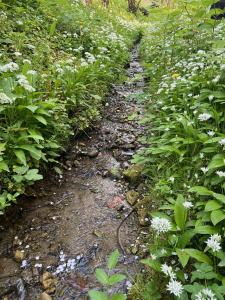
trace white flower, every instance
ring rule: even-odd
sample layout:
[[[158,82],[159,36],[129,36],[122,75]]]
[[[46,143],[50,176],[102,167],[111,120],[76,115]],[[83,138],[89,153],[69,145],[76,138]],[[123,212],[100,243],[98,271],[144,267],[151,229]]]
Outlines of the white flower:
[[[214,293],[208,288],[206,288],[202,289],[197,295],[196,293],[195,300],[217,300],[217,298],[216,298]]]
[[[31,61],[27,59],[24,59],[23,62],[24,64],[28,64],[31,65]]]
[[[27,71],[27,74],[32,75],[36,75],[37,73],[38,72],[34,70],[31,70]]]
[[[167,276],[169,276],[171,280],[175,279],[176,277],[176,275],[173,271],[172,267],[167,265],[166,263],[162,265],[161,268],[162,272]]]
[[[217,171],[216,174],[220,177],[225,177],[225,172],[221,171]]]
[[[216,76],[212,81],[214,83],[218,83],[220,79],[220,75]]]
[[[200,157],[201,159],[204,158],[204,153],[200,153]]]
[[[169,177],[169,181],[173,183],[174,183],[175,179],[174,177]]]
[[[185,201],[183,204],[184,207],[188,209],[192,208],[193,207],[193,203],[190,201]]]
[[[0,93],[0,104],[11,104],[13,102],[11,98],[8,97],[5,93],[1,92]]]
[[[25,76],[21,74],[19,75],[17,75],[18,82],[20,85],[21,86],[26,90],[30,92],[34,92],[35,90],[30,84],[27,79],[26,76]]]
[[[208,120],[212,117],[211,114],[207,113],[203,113],[199,115],[198,118],[200,121],[207,121]]]
[[[171,280],[167,285],[167,290],[172,294],[178,297],[180,297],[183,291],[183,287],[181,283],[181,282],[175,280]]]
[[[15,63],[13,62],[11,62],[2,66],[0,66],[0,72],[4,73],[5,72],[13,72],[19,70],[19,66]]]
[[[165,218],[157,217],[156,217],[152,219],[151,226],[157,233],[157,234],[164,233],[165,233],[171,230],[172,226],[169,220]]]
[[[208,98],[211,102],[214,98],[214,96],[213,95],[209,95]]]
[[[221,145],[225,145],[225,138],[224,138],[220,140],[219,143]]]
[[[151,258],[152,260],[156,260],[157,258],[157,256],[153,254],[151,254]]]
[[[15,52],[14,55],[18,57],[22,55],[20,52]]]
[[[208,168],[206,167],[202,167],[201,170],[204,174],[208,172]]]
[[[215,134],[215,132],[213,131],[209,131],[206,133],[210,136],[214,136]]]
[[[209,239],[206,242],[207,246],[212,249],[213,252],[217,252],[222,249],[221,248],[220,242],[221,240],[221,235],[217,234],[213,234],[215,235],[211,235]]]

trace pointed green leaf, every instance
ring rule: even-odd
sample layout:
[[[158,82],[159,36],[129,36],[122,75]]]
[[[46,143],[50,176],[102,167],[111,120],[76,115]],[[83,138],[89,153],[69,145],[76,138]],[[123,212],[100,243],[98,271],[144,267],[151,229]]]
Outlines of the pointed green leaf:
[[[115,250],[110,256],[108,260],[108,266],[109,270],[111,270],[117,266],[115,265],[117,265],[120,254],[118,250]]]
[[[189,260],[190,256],[182,250],[180,249],[176,249],[176,252],[183,267],[185,267],[187,264]]]
[[[21,150],[14,150],[14,152],[16,156],[20,161],[22,164],[26,166],[27,164],[26,157],[24,151],[20,149]]]
[[[106,294],[102,292],[91,290],[93,291],[89,291],[88,294],[89,295],[91,300],[108,300],[108,296]]]
[[[108,280],[108,284],[111,285],[117,284],[118,283],[126,279],[126,276],[122,274],[115,274],[111,276],[110,276]]]
[[[218,201],[214,200],[210,200],[206,203],[205,210],[206,211],[211,211],[216,210],[222,207],[222,203],[221,205]]]
[[[212,263],[211,259],[203,252],[196,249],[195,249],[189,248],[191,249],[185,249],[183,250],[185,253],[198,261],[206,263],[211,265]]]
[[[225,215],[224,211],[220,210],[216,210],[212,212],[211,215],[211,220],[214,226],[218,224],[220,222],[225,219]]]
[[[187,216],[187,211],[183,204],[184,203],[184,199],[182,195],[178,195],[175,205],[174,210],[174,216],[176,224],[182,231],[185,227],[186,220]]]
[[[106,273],[103,269],[96,269],[95,274],[97,279],[101,284],[106,285],[108,284],[108,279],[109,279],[107,274]]]

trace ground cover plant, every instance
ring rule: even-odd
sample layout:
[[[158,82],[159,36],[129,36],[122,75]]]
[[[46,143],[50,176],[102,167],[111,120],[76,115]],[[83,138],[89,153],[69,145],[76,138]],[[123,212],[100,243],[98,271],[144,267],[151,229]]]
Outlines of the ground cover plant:
[[[151,220],[151,228],[148,243],[150,256],[141,262],[157,272],[153,276],[151,272],[145,287],[136,285],[133,290],[140,290],[136,294],[135,299],[182,299],[209,300],[224,299],[225,291],[225,256],[224,247],[225,197],[224,193],[225,181],[225,135],[224,131],[225,121],[224,109],[225,99],[225,87],[224,83],[225,73],[225,23],[212,20],[210,8],[212,1],[178,1],[173,10],[163,9],[156,9],[154,15],[142,42],[142,55],[146,71],[146,77],[150,79],[150,91],[146,114],[143,122],[149,132],[142,138],[149,146],[133,159],[135,163],[145,163],[145,174],[149,180],[150,194],[155,197],[158,210],[150,212]]]
[[[91,125],[93,121],[100,117],[100,112],[104,104],[104,97],[111,83],[121,76],[125,63],[129,60],[129,50],[137,37],[139,31],[137,22],[131,22],[132,18],[128,14],[120,12],[108,14],[104,8],[95,6],[85,6],[82,1],[59,0],[37,1],[9,1],[1,0],[0,5],[0,61],[0,168],[1,176],[0,189],[0,215],[7,206],[25,191],[26,186],[43,177],[43,172],[46,165],[51,165],[59,172],[58,157],[64,146],[71,136]]]

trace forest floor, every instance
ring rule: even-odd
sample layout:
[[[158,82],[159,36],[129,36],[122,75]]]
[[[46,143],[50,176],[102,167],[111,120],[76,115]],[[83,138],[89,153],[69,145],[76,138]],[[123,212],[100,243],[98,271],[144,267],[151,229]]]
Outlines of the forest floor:
[[[129,190],[137,189],[139,193],[144,192],[142,185],[133,185],[129,183],[130,178],[123,175],[123,170],[129,169],[132,156],[141,146],[138,139],[143,129],[138,123],[143,109],[141,102],[135,99],[134,95],[143,94],[144,82],[138,55],[138,45],[132,50],[132,58],[127,73],[127,80],[124,84],[113,86],[106,103],[102,118],[88,133],[84,134],[73,142],[63,160],[65,171],[61,178],[57,177],[51,174],[41,183],[32,188],[32,195],[26,197],[9,210],[1,222],[0,233],[0,298],[5,299],[51,299],[42,297],[38,298],[44,291],[54,299],[87,299],[87,291],[96,286],[94,271],[96,267],[104,267],[106,263],[106,257],[115,249],[122,245],[125,251],[117,270],[127,273],[129,279],[117,288],[126,290],[138,268],[135,246],[139,239],[139,235],[145,235],[145,229],[139,226],[138,217],[134,212],[121,226],[119,238],[117,234],[117,230],[121,223],[133,208],[126,200],[126,195]]]

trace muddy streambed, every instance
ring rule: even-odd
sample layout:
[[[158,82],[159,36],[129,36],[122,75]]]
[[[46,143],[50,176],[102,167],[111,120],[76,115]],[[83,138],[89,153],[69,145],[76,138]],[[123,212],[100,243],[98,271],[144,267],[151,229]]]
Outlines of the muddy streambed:
[[[53,175],[41,182],[33,189],[31,194],[13,207],[0,223],[0,298],[7,300],[26,299],[30,300],[39,299],[87,299],[87,291],[98,286],[95,279],[94,272],[96,267],[106,267],[106,257],[115,249],[122,246],[125,251],[121,257],[117,270],[127,274],[128,279],[118,286],[119,290],[126,291],[135,273],[139,270],[138,259],[136,252],[140,235],[145,233],[145,229],[139,226],[138,216],[134,213],[121,225],[119,241],[118,240],[117,229],[124,218],[128,215],[132,208],[126,200],[126,195],[129,190],[136,188],[142,194],[143,190],[141,185],[132,186],[123,175],[123,171],[129,168],[132,155],[140,148],[138,138],[142,132],[142,128],[137,121],[141,114],[143,108],[137,99],[137,94],[143,93],[144,83],[142,76],[143,71],[138,61],[138,46],[132,50],[132,59],[127,73],[128,79],[124,84],[113,87],[107,101],[102,120],[95,124],[95,129],[88,133],[74,142],[64,161],[65,171],[63,175],[57,178]],[[46,294],[40,296],[45,290]]]

